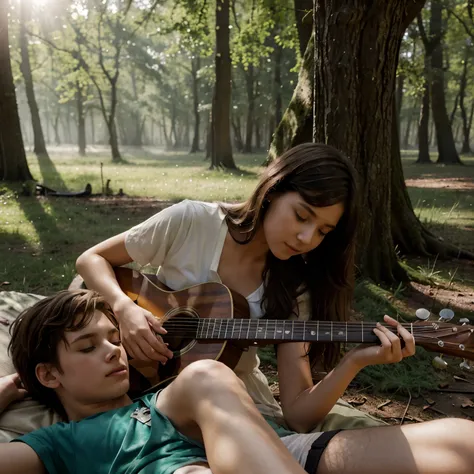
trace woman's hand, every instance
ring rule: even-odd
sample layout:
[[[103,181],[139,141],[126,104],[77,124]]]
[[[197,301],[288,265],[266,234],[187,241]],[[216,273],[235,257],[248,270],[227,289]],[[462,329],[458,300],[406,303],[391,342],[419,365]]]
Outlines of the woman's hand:
[[[0,413],[11,403],[18,400],[25,398],[27,392],[22,386],[21,381],[19,375],[15,373],[15,374],[8,375],[0,378]]]
[[[168,348],[159,334],[166,334],[167,332],[161,325],[159,321],[148,311],[137,305],[128,298],[114,305],[114,312],[119,323],[122,342],[129,356],[135,359],[146,361],[158,361],[164,364],[169,359],[173,357],[173,353]]]
[[[398,335],[379,323],[373,331],[380,340],[381,344],[372,346],[361,345],[349,351],[347,355],[360,369],[370,365],[395,363],[400,362],[403,358],[411,356],[415,353],[415,341],[413,335],[399,323],[389,316],[385,315],[384,320],[388,325],[397,328]],[[401,340],[405,341],[402,349]]]

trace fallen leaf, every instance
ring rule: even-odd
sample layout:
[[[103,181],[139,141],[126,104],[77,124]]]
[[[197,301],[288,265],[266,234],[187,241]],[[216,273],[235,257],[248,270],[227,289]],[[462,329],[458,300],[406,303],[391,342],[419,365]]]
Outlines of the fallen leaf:
[[[9,285],[10,285],[10,282],[6,281],[3,282],[2,283],[1,281],[0,286]]]
[[[426,401],[430,406],[435,404],[436,403],[433,399],[427,398],[425,398]]]
[[[461,404],[461,407],[464,408],[474,408],[474,403],[470,402],[471,403],[465,403]]]
[[[350,403],[354,405],[363,405],[365,402],[366,404],[367,398],[364,396],[358,396],[360,397],[355,397],[351,399],[348,400],[348,403]]]

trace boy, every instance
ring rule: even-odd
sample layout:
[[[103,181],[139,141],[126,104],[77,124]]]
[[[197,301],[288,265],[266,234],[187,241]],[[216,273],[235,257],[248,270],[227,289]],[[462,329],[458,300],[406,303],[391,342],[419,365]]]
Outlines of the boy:
[[[0,407],[21,396],[23,388],[32,396],[58,412],[66,421],[23,436],[11,443],[0,445],[0,471],[12,474],[86,472],[109,473],[197,474],[244,473],[300,474],[305,473],[261,416],[239,380],[230,369],[215,361],[201,361],[189,366],[167,387],[157,394],[146,395],[134,402],[128,397],[129,379],[127,358],[112,311],[102,297],[90,290],[61,291],[54,296],[43,299],[19,316],[12,328],[11,355],[19,377],[4,378],[0,386]]]

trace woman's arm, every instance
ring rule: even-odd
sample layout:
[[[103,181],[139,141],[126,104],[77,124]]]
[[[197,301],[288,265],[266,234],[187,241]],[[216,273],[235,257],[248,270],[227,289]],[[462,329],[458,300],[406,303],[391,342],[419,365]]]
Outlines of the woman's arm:
[[[0,473],[17,474],[45,474],[46,470],[42,462],[34,450],[26,444],[21,442],[15,442],[11,443],[0,443]]]
[[[397,328],[399,337],[380,324],[374,331],[381,341],[381,345],[367,346],[360,346],[348,352],[334,369],[314,387],[312,380],[309,360],[307,354],[308,345],[304,343],[294,343],[280,344],[278,350],[278,367],[280,386],[280,397],[285,420],[291,428],[299,432],[308,432],[328,414],[336,402],[343,394],[352,380],[361,369],[370,365],[398,362],[404,358],[415,353],[415,345],[413,337],[408,331],[391,318],[385,315],[385,322],[392,326]],[[402,350],[400,336],[404,340],[405,344]]]
[[[348,356],[344,357],[335,369],[316,385],[313,384],[309,360],[307,355],[308,345],[304,343],[289,343],[278,345],[278,367],[280,386],[280,397],[284,416],[289,427],[299,432],[308,432],[327,415],[337,401],[344,393],[348,386],[360,369],[352,361]]]
[[[167,334],[159,322],[151,313],[136,305],[121,289],[114,274],[113,267],[123,265],[133,261],[126,249],[124,232],[96,245],[80,255],[76,262],[76,269],[83,278],[88,288],[93,289],[101,293],[111,306],[119,322],[124,346],[130,356],[141,360],[153,360],[165,363],[168,359],[172,357],[172,353],[163,342],[161,337],[155,335],[153,331],[162,334]]]

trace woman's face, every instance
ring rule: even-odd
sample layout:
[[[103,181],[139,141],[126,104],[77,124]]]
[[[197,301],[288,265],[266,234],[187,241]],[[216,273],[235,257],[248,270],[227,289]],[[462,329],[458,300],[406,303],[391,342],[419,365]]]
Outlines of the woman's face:
[[[270,197],[269,208],[264,218],[263,227],[265,238],[271,252],[279,259],[285,260],[295,255],[304,254],[316,248],[330,232],[334,230],[344,212],[344,205],[340,203],[325,207],[317,207],[309,205],[298,192],[289,192]]]

